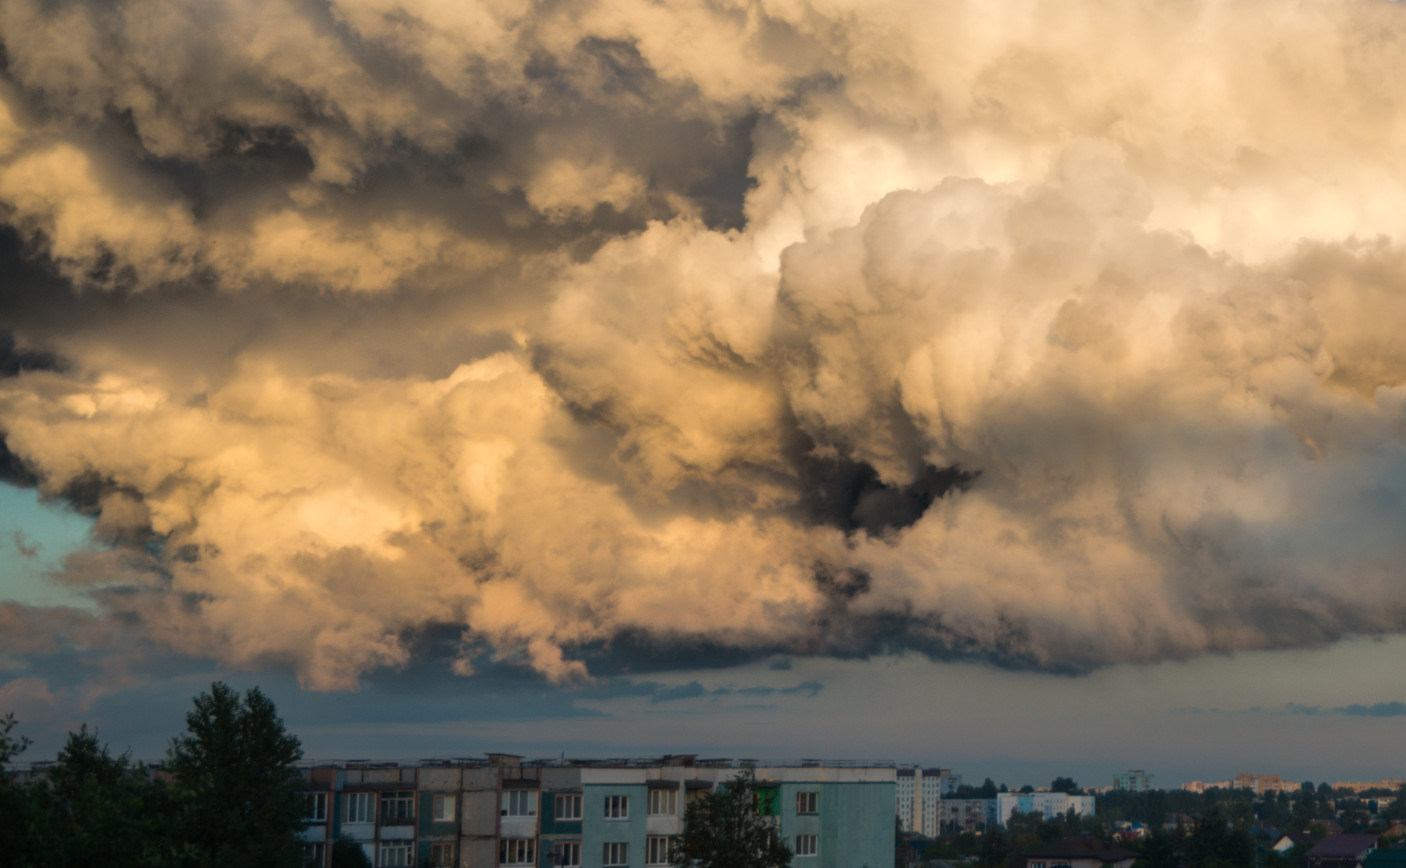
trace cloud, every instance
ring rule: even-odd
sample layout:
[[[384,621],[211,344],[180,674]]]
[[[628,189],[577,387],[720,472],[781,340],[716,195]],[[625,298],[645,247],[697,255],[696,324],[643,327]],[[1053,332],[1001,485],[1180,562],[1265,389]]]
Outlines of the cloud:
[[[12,535],[12,543],[17,553],[24,559],[34,559],[38,554],[41,546],[36,542],[30,543],[26,534],[21,531],[15,531]]]
[[[1402,350],[1402,98],[1388,73],[1406,60],[1406,17],[1385,2],[1193,3],[1173,16],[1154,2],[1072,4],[1054,16],[1022,0],[890,4],[560,3],[545,7],[346,0],[320,6],[269,0],[110,5],[0,0],[7,68],[0,84],[0,336],[0,476],[95,516],[93,549],[70,557],[51,579],[91,594],[94,614],[14,611],[13,655],[57,654],[60,626],[118,648],[146,644],[252,671],[291,669],[310,689],[351,690],[369,673],[414,669],[423,654],[465,676],[516,668],[568,685],[688,664],[905,650],[1056,672],[1403,632],[1400,529],[1406,506],[1406,359]]]
[[[1324,714],[1337,714],[1355,717],[1377,717],[1386,718],[1406,716],[1406,704],[1399,701],[1378,702],[1370,705],[1354,704],[1343,706],[1329,707],[1291,703],[1287,707],[1291,713],[1315,715]]]
[[[695,679],[685,684],[669,687],[648,683],[641,686],[651,686],[650,703],[655,704],[698,698],[706,696],[733,696],[762,697],[778,695],[804,695],[813,699],[825,686],[817,681],[809,681],[789,687],[777,687],[762,685],[743,687],[720,686],[709,689]]]

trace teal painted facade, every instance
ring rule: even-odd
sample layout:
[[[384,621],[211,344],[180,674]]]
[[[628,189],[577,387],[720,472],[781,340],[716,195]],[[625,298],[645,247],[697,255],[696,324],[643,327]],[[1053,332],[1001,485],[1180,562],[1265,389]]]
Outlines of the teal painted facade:
[[[626,843],[627,847],[627,868],[644,868],[645,860],[646,821],[648,790],[644,784],[588,784],[583,786],[582,857],[582,868],[603,868],[604,845],[608,843]],[[608,796],[625,796],[629,799],[627,819],[607,819],[604,814]]]
[[[417,793],[417,840],[415,862],[416,866],[430,864],[432,848],[437,844],[447,844],[456,849],[459,827],[459,811],[462,807],[459,794],[452,792],[422,791]],[[434,817],[434,801],[436,796],[454,798],[454,803],[448,820],[436,821]]]
[[[552,853],[557,842],[571,841],[580,842],[583,837],[583,819],[562,819],[558,814],[558,796],[569,797],[574,796],[582,799],[584,816],[584,795],[580,789],[548,791],[542,793],[540,812],[540,844],[538,856],[538,868],[557,868]]]
[[[896,786],[893,782],[789,783],[781,784],[780,813],[780,832],[786,844],[794,853],[797,849],[797,836],[817,835],[817,853],[813,856],[794,856],[791,868],[887,868],[892,862],[896,844],[894,818]],[[817,814],[798,813],[798,797],[803,793],[817,793]]]

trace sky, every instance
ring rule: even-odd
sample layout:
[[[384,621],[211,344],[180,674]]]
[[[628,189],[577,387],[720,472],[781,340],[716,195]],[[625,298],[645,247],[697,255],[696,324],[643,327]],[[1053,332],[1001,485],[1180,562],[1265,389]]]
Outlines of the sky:
[[[217,679],[269,692],[312,757],[664,753],[921,761],[1016,785],[1070,773],[1091,785],[1145,767],[1165,785],[1250,771],[1319,780],[1400,777],[1406,635],[1406,247],[1406,97],[1393,82],[1406,60],[1406,9],[1386,0],[921,0],[556,0],[536,3],[385,0],[0,0],[0,713],[12,710],[44,759],[83,721],[118,748],[159,757],[193,696]]]

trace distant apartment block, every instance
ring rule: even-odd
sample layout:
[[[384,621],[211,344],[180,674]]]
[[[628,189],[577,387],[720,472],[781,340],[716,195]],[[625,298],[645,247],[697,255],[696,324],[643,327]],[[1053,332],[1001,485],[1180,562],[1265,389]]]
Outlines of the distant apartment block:
[[[1197,780],[1184,783],[1181,789],[1198,794],[1214,788],[1223,789],[1229,789],[1232,785],[1232,781],[1222,781],[1206,782]]]
[[[793,868],[846,868],[889,864],[895,843],[893,812],[896,769],[884,766],[805,764],[760,766],[723,761],[702,761],[690,756],[599,762],[524,762],[514,755],[490,754],[486,760],[423,761],[415,764],[344,762],[314,765],[304,769],[307,828],[302,834],[305,854],[312,865],[330,866],[330,842],[343,835],[357,842],[376,868],[647,868],[669,864],[688,802],[748,768],[755,774],[757,801],[763,814],[773,817],[778,833],[794,853]]]
[[[962,781],[961,775],[954,775],[950,769],[910,767],[897,768],[896,789],[896,813],[905,832],[917,832],[929,837],[937,837],[940,829],[940,807],[943,798],[956,792]]]
[[[1113,781],[1113,789],[1116,791],[1147,792],[1153,789],[1153,776],[1143,770],[1131,770],[1124,773],[1115,775]]]
[[[951,798],[942,800],[939,809],[940,831],[965,831],[972,832],[988,828],[996,823],[996,799],[969,799]]]
[[[1239,773],[1234,778],[1233,785],[1234,789],[1250,789],[1257,795],[1287,791],[1291,792],[1299,789],[1296,783],[1282,780],[1278,775],[1258,775],[1247,773]]]
[[[1400,789],[1406,783],[1406,779],[1383,779],[1378,781],[1362,782],[1337,782],[1330,785],[1336,790],[1341,789],[1357,793],[1361,793],[1368,790],[1384,790],[1395,791]]]
[[[1046,820],[1052,820],[1064,815],[1072,810],[1076,816],[1092,816],[1095,810],[1095,797],[1091,795],[1072,795],[1056,792],[1035,792],[1031,793],[999,793],[995,800],[996,822],[1003,827],[1015,813],[1036,813]]]

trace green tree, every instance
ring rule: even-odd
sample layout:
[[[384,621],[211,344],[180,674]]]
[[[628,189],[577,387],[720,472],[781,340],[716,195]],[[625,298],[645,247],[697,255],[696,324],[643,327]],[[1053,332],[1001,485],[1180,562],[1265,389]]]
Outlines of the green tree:
[[[1396,791],[1394,801],[1389,805],[1380,811],[1382,818],[1389,821],[1406,819],[1406,784],[1404,784]]]
[[[32,845],[42,837],[36,830],[37,813],[35,804],[27,792],[28,788],[10,779],[10,764],[31,744],[25,736],[11,735],[18,724],[11,712],[0,718],[0,866],[33,864],[34,852]]]
[[[990,826],[981,837],[980,865],[984,868],[1005,868],[1007,862],[1011,852],[1007,836],[999,826]]]
[[[1080,790],[1075,780],[1070,777],[1064,776],[1058,776],[1052,782],[1050,786],[1050,791],[1071,794],[1077,794]]]
[[[748,770],[690,802],[685,813],[683,834],[674,852],[673,864],[681,868],[696,865],[700,868],[786,868],[791,861],[792,851],[781,841],[771,818],[762,815],[757,808],[756,783],[753,773]]]
[[[1192,868],[1250,868],[1254,858],[1254,844],[1242,825],[1231,828],[1218,806],[1212,806],[1196,825],[1186,844],[1186,864]]]
[[[210,692],[196,697],[193,710],[186,716],[187,730],[172,741],[166,764],[174,779],[181,809],[175,823],[185,863],[203,868],[239,868],[256,865],[266,868],[302,868],[302,859],[297,834],[304,826],[302,801],[298,792],[303,780],[296,766],[302,755],[299,739],[287,733],[271,700],[255,687],[242,696],[223,683],[213,683]]]
[[[20,735],[13,736],[9,735],[18,724],[12,712],[7,714],[0,718],[0,771],[5,771],[15,756],[19,755],[29,746],[30,742],[28,738]]]
[[[905,837],[901,818],[895,816],[895,837],[897,844],[895,848],[895,868],[904,868],[911,862],[916,860],[913,848],[910,843]]]
[[[148,778],[144,770],[133,766],[127,754],[114,758],[107,747],[84,725],[69,737],[43,785],[32,786],[29,793],[39,815],[37,828],[42,839],[43,864],[54,866],[102,866],[142,868],[172,864],[174,849],[165,819],[171,806],[167,788]]]
[[[1139,865],[1143,868],[1178,868],[1179,862],[1176,850],[1176,841],[1159,825],[1152,828],[1150,834],[1135,846],[1140,850]]]
[[[373,864],[366,854],[362,846],[350,838],[343,836],[338,836],[334,841],[331,848],[331,868],[373,868]]]

